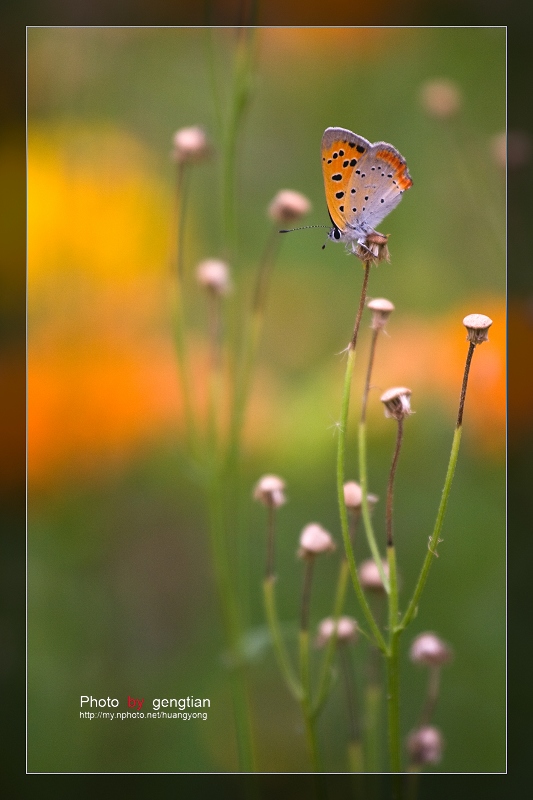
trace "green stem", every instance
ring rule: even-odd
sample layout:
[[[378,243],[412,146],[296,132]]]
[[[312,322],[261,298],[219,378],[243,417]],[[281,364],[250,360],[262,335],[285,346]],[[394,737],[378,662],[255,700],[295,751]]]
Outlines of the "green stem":
[[[297,701],[301,701],[303,693],[302,688],[295,676],[287,653],[284,644],[280,629],[275,599],[275,594],[274,587],[275,579],[272,575],[265,578],[263,582],[263,593],[265,612],[267,621],[279,667],[290,691]]]
[[[222,377],[221,370],[222,366],[221,347],[221,311],[220,294],[208,289],[209,315],[210,362],[207,423],[208,433],[208,446],[214,460],[217,464],[218,435],[217,410],[220,404]]]
[[[250,75],[254,41],[254,29],[240,29],[238,33],[239,39],[237,47],[231,109],[224,144],[223,184],[224,188],[224,228],[226,248],[229,252],[234,251],[236,240],[235,209],[235,186],[236,174],[235,169],[238,137],[240,130],[240,124],[249,99],[250,91]]]
[[[350,771],[359,773],[364,772],[364,768],[363,755],[357,715],[357,706],[355,692],[355,682],[347,643],[341,643],[339,649],[339,654],[343,679],[346,701],[345,705],[348,713],[349,723],[349,741],[348,750],[350,767]]]
[[[359,426],[359,462],[360,482],[362,493],[362,514],[367,541],[374,560],[378,569],[382,583],[387,594],[390,592],[390,587],[389,580],[384,571],[382,558],[377,545],[372,525],[368,500],[367,456],[366,455],[366,421],[362,420]]]
[[[437,703],[440,685],[440,678],[441,664],[429,665],[428,684],[426,694],[426,699],[421,713],[419,719],[418,727],[420,728],[430,724],[431,719]]]
[[[397,630],[398,618],[398,592],[395,547],[388,544],[387,553],[391,590],[389,596],[389,648],[387,656],[388,710],[389,751],[391,772],[397,773],[401,771],[401,750],[400,727],[399,694],[399,636],[401,632]]]
[[[360,481],[362,492],[362,512],[365,532],[370,551],[375,562],[386,593],[390,592],[389,581],[384,570],[381,556],[376,541],[371,520],[368,498],[367,460],[366,449],[366,412],[378,334],[380,328],[373,328],[372,333],[371,344],[362,402],[361,415],[359,430],[359,465]]]
[[[398,773],[402,772],[401,761],[400,717],[399,712],[399,649],[398,644],[399,634],[397,633],[391,637],[390,652],[387,658],[387,678],[388,700],[388,733],[389,747],[390,769],[391,773]]]
[[[254,770],[254,756],[250,706],[247,689],[247,679],[242,657],[239,612],[233,588],[232,572],[226,547],[221,475],[215,464],[211,472],[209,483],[209,491],[210,531],[216,582],[220,601],[226,640],[230,655],[230,673],[236,728],[239,760],[239,771],[250,772]]]
[[[439,543],[439,538],[443,523],[457,462],[462,432],[462,422],[470,369],[474,351],[476,345],[470,341],[466,360],[461,390],[457,420],[445,481],[434,529],[428,545],[428,549],[415,590],[400,627],[404,629],[415,615],[420,597],[427,579],[433,558],[437,554],[436,549]]]
[[[436,555],[436,549],[438,545],[450,492],[458,457],[462,432],[462,426],[456,428],[453,440],[448,467],[441,499],[433,532],[428,543],[428,550],[412,597],[401,623],[400,628],[403,630],[411,621],[415,615],[420,597],[424,588],[434,556]]]
[[[401,754],[399,694],[399,637],[400,633],[397,629],[398,623],[398,591],[396,561],[396,554],[393,535],[393,504],[394,482],[403,436],[403,415],[397,419],[397,433],[395,449],[389,475],[387,490],[386,507],[387,558],[389,571],[390,589],[388,600],[389,614],[388,618],[389,638],[389,648],[387,656],[388,708],[388,725],[390,768],[392,773],[399,773],[401,769]]]
[[[205,32],[205,41],[207,56],[209,79],[211,86],[212,93],[219,138],[222,138],[224,125],[221,105],[217,81],[213,38],[214,36],[214,27],[206,27]]]
[[[382,651],[386,652],[386,644],[373,616],[359,581],[353,549],[350,537],[347,511],[344,498],[345,462],[346,433],[347,429],[351,385],[355,359],[357,336],[365,300],[370,267],[370,262],[366,262],[364,266],[365,271],[359,306],[351,342],[348,348],[347,362],[344,383],[341,411],[341,416],[338,433],[337,466],[337,493],[342,534],[354,590],[377,644]]]
[[[327,696],[330,687],[331,677],[331,669],[337,641],[337,622],[342,613],[345,601],[349,574],[349,567],[347,559],[343,558],[342,560],[337,584],[333,615],[335,626],[333,634],[329,639],[326,646],[319,683],[316,702],[313,709],[313,714],[316,718],[320,712]]]
[[[252,382],[252,375],[263,328],[270,278],[275,261],[276,247],[279,240],[277,229],[272,228],[260,261],[252,298],[251,311],[251,318],[244,326],[244,338],[241,355],[236,378],[236,383],[230,428],[230,439],[229,458],[230,462],[235,461],[238,457],[247,404]]]
[[[386,523],[387,545],[388,550],[393,547],[393,502],[394,481],[403,437],[403,416],[397,420],[398,423],[396,444],[388,482],[386,504]],[[394,619],[394,627],[397,623],[397,619]],[[392,578],[391,585],[392,587]]]
[[[365,727],[366,751],[365,756],[367,767],[367,772],[371,773],[375,773],[379,772],[379,728],[382,693],[382,689],[379,683],[369,682],[366,689],[365,715],[366,723]]]
[[[310,758],[314,772],[321,772],[319,754],[314,719],[312,711],[309,662],[309,630],[301,628],[299,635],[300,677],[302,689],[301,706],[305,722],[307,740]]]
[[[192,390],[190,379],[191,373],[189,365],[185,328],[185,314],[183,298],[184,292],[184,286],[183,247],[189,182],[187,178],[188,173],[186,164],[180,163],[177,167],[175,198],[175,233],[172,239],[172,264],[174,271],[176,283],[175,308],[173,329],[178,371],[180,379],[184,408],[185,438],[188,451],[197,459],[199,458],[196,425],[193,411]]]

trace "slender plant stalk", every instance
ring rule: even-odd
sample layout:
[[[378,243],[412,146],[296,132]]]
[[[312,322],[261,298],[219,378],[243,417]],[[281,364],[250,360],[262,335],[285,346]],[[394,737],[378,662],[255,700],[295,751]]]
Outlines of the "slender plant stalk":
[[[365,752],[365,760],[368,773],[375,773],[379,772],[379,727],[382,692],[381,686],[376,682],[370,681],[367,686],[365,696],[365,739],[366,743]]]
[[[388,578],[383,567],[382,558],[377,545],[372,524],[368,499],[367,457],[366,454],[366,420],[361,420],[359,427],[359,468],[360,482],[362,493],[362,514],[367,541],[378,570],[382,582],[387,595],[390,591],[390,586]]]
[[[360,773],[364,772],[364,764],[362,747],[357,716],[357,711],[355,693],[355,684],[352,671],[347,643],[342,643],[339,648],[339,653],[344,686],[349,723],[349,737],[348,752],[350,771]]]
[[[177,166],[175,197],[175,232],[172,238],[172,251],[171,260],[176,283],[175,308],[173,330],[177,361],[184,406],[185,434],[188,452],[197,460],[199,455],[195,417],[193,411],[192,390],[185,329],[184,294],[184,244],[186,211],[188,203],[189,172],[187,163],[180,162]]]
[[[396,446],[390,471],[387,490],[386,507],[386,521],[387,549],[393,548],[393,505],[394,483],[395,477],[403,436],[403,418],[398,419]],[[394,628],[398,621],[394,620]]]
[[[211,509],[211,534],[213,557],[228,648],[235,667],[231,669],[232,689],[239,756],[239,770],[253,772],[255,758],[250,705],[248,701],[247,676],[242,650],[243,608],[238,594],[241,583],[240,547],[235,547],[235,536],[240,544],[238,489],[239,471],[237,462],[230,471],[227,462],[220,451],[217,439],[217,410],[220,396],[221,378],[219,335],[219,313],[211,308],[212,344],[212,356],[208,420],[208,444],[211,467],[209,474],[209,492]],[[225,246],[227,257],[235,249],[235,181],[236,149],[244,113],[249,97],[249,71],[254,32],[239,30],[232,95],[223,138],[222,189],[223,197],[223,227]],[[219,124],[223,122],[216,82],[214,58],[211,58],[211,79],[214,93],[215,107]],[[230,547],[234,557],[229,559]]]
[[[240,772],[254,772],[255,756],[253,746],[253,736],[251,718],[251,708],[248,696],[246,673],[241,651],[241,629],[238,608],[234,592],[231,566],[229,562],[225,536],[224,509],[219,469],[211,472],[209,487],[210,530],[216,581],[220,600],[226,640],[230,656],[230,674],[236,729]]]
[[[317,717],[321,710],[327,696],[330,687],[332,664],[337,642],[337,622],[342,613],[345,601],[349,575],[349,566],[346,557],[342,559],[337,584],[334,606],[333,617],[335,624],[334,630],[326,645],[325,651],[317,693],[317,697],[313,710],[313,715]]]
[[[312,580],[315,556],[309,553],[304,559],[305,567],[301,606],[301,614],[299,638],[299,648],[300,678],[302,690],[301,707],[305,722],[309,753],[313,771],[320,772],[320,761],[315,726],[315,718],[312,707],[310,672],[309,634],[309,618]]]
[[[363,395],[359,433],[359,470],[362,495],[362,513],[367,541],[386,593],[390,592],[389,580],[383,567],[382,558],[377,545],[373,529],[368,501],[367,457],[366,452],[366,412],[376,346],[379,329],[375,327],[372,332],[371,346]]]
[[[467,355],[461,391],[457,420],[444,486],[433,532],[429,540],[428,549],[413,595],[401,623],[401,629],[405,628],[413,618],[417,610],[419,600],[425,585],[434,556],[438,545],[454,475],[458,457],[462,433],[462,421],[468,383],[469,373],[475,346],[471,341]]]
[[[275,579],[274,574],[275,552],[275,507],[273,503],[269,503],[267,507],[267,545],[266,578],[273,581]]]
[[[391,772],[396,773],[401,772],[401,750],[400,727],[399,694],[399,634],[397,630],[398,622],[398,593],[396,559],[393,532],[393,505],[394,483],[403,436],[403,416],[397,420],[397,438],[387,486],[386,514],[387,556],[390,580],[389,607],[389,647],[387,657],[388,709],[389,751]]]
[[[230,424],[229,451],[230,462],[238,459],[247,403],[251,387],[253,371],[263,328],[270,279],[275,261],[279,239],[277,228],[272,227],[260,261],[252,297],[250,320],[244,323],[244,336],[241,355],[235,382],[234,400],[232,406],[232,416]]]
[[[426,693],[426,699],[419,719],[419,723],[418,727],[422,727],[429,724],[431,720],[438,698],[439,693],[441,665],[437,664],[429,667],[428,685]]]
[[[280,670],[291,693],[300,702],[303,694],[302,688],[294,674],[283,640],[280,629],[275,598],[275,579],[272,575],[266,577],[263,582],[263,594],[266,617],[274,648]]]
[[[380,649],[385,652],[387,648],[382,635],[375,621],[359,581],[355,559],[350,537],[347,511],[344,499],[345,459],[346,435],[348,419],[350,394],[355,357],[357,338],[361,317],[365,302],[370,268],[370,262],[364,262],[364,276],[359,305],[351,341],[348,350],[341,411],[341,417],[338,432],[337,467],[337,491],[342,534],[352,580],[357,597],[375,639]]]
[[[315,727],[315,719],[312,711],[309,660],[309,630],[301,628],[299,634],[300,679],[302,688],[301,707],[305,722],[307,740],[310,758],[312,766],[314,772],[321,772],[318,746]]]
[[[399,692],[399,638],[400,632],[396,630],[398,619],[398,593],[395,550],[394,546],[388,546],[387,551],[391,591],[389,595],[389,647],[386,660],[387,666],[387,681],[389,753],[391,773],[401,773],[401,748],[400,725]]]
[[[253,57],[255,32],[253,28],[238,29],[238,37],[231,106],[224,144],[223,184],[224,188],[224,232],[227,252],[231,252],[235,249],[236,241],[235,208],[235,192],[237,143],[242,119],[250,97],[251,66]]]
[[[224,128],[224,123],[218,85],[216,71],[214,47],[214,28],[210,26],[205,28],[205,47],[207,55],[208,71],[215,111],[216,120],[219,136],[222,137]]]
[[[207,421],[209,450],[215,462],[218,462],[217,452],[219,444],[218,439],[218,426],[217,411],[220,405],[222,383],[221,322],[221,297],[216,291],[208,290],[209,312],[210,367],[209,378],[208,407]]]

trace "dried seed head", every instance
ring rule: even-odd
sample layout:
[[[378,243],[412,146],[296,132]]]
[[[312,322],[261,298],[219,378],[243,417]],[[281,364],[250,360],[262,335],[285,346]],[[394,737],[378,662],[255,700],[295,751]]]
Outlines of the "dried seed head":
[[[410,657],[414,664],[429,666],[443,665],[451,660],[452,654],[451,648],[435,634],[431,632],[424,632],[416,637],[413,641],[410,650]]]
[[[354,481],[349,481],[344,484],[344,502],[348,509],[360,509],[362,506],[362,490],[359,484]],[[377,495],[369,493],[367,499],[370,512],[379,499]]]
[[[208,259],[199,263],[197,267],[196,274],[197,281],[200,286],[219,295],[227,294],[231,288],[229,277],[229,268],[225,261],[214,259]]]
[[[385,416],[400,420],[413,413],[410,406],[410,402],[411,390],[405,387],[394,387],[382,394],[381,399],[385,406]]]
[[[441,760],[443,747],[443,738],[440,732],[436,727],[430,726],[424,726],[410,733],[407,740],[407,748],[410,756],[413,763],[420,765],[427,764],[436,764]]]
[[[267,507],[278,508],[286,502],[286,498],[284,493],[285,483],[282,479],[274,475],[265,475],[259,480],[254,489],[253,498]]]
[[[421,103],[425,111],[431,116],[443,119],[452,117],[457,114],[461,107],[462,103],[461,93],[457,85],[453,82],[447,79],[440,79],[428,81],[423,84],[420,95]]]
[[[384,592],[384,586],[377,566],[374,560],[368,559],[361,563],[358,570],[358,574],[360,583],[363,588],[370,591],[380,592]],[[383,570],[387,578],[389,575],[389,568],[387,562],[383,562]]]
[[[195,126],[180,129],[175,134],[173,138],[173,143],[174,147],[173,154],[173,158],[177,163],[192,162],[200,161],[208,157],[210,150],[209,144],[203,128]]]
[[[383,298],[378,298],[371,300],[367,303],[367,307],[372,311],[372,329],[377,330],[384,328],[389,317],[395,307],[391,302]]]
[[[354,251],[358,258],[364,262],[372,261],[378,263],[384,260],[390,263],[390,254],[388,248],[388,240],[389,236],[375,232],[367,236],[363,245],[358,244]]]
[[[350,642],[355,642],[358,637],[358,628],[356,620],[350,617],[342,616],[337,620],[337,640],[339,643]],[[316,647],[324,647],[333,635],[335,630],[335,622],[333,618],[329,617],[321,621],[319,625],[316,641]]]
[[[300,547],[298,551],[298,557],[303,558],[316,555],[321,553],[335,550],[335,544],[330,534],[321,526],[315,523],[311,523],[304,528],[300,537]]]
[[[271,202],[268,208],[268,216],[275,222],[279,224],[284,224],[293,223],[310,212],[311,208],[311,202],[302,194],[292,190],[280,190]]]
[[[467,329],[467,340],[476,345],[486,341],[488,341],[488,330],[492,324],[492,320],[487,316],[480,314],[470,314],[463,319],[463,324]]]

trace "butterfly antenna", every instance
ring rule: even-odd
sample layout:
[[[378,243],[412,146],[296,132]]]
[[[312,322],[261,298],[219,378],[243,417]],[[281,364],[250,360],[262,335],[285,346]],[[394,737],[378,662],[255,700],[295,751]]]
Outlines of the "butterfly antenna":
[[[289,229],[279,230],[279,233],[286,233],[301,230],[313,228],[328,228],[331,226],[327,225],[307,225],[309,226],[305,226],[293,229]]]

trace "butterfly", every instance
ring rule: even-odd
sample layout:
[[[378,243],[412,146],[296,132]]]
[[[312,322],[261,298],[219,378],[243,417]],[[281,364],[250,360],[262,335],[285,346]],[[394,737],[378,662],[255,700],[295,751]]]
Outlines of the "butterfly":
[[[323,133],[321,149],[323,175],[328,212],[333,226],[327,236],[333,241],[343,241],[355,251],[358,244],[367,250],[365,243],[367,236],[374,234],[381,235],[374,229],[400,202],[403,192],[413,185],[405,160],[393,146],[384,142],[371,143],[363,137],[343,128],[329,127]]]

